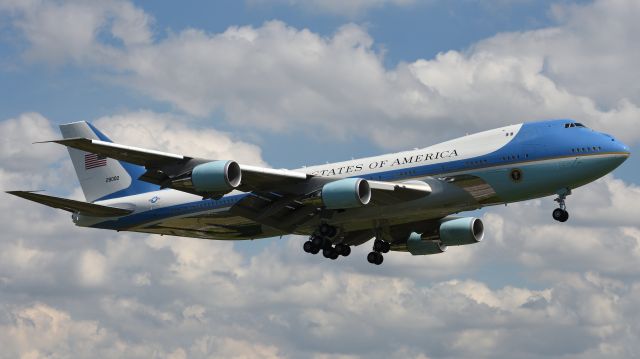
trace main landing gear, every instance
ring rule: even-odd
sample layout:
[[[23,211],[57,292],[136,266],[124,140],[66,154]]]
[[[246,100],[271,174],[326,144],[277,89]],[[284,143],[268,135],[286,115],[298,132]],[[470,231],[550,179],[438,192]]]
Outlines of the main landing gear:
[[[351,247],[345,244],[341,243],[333,245],[331,238],[335,237],[338,232],[336,228],[323,222],[316,232],[309,237],[309,240],[304,243],[303,248],[306,253],[317,254],[321,250],[324,257],[334,260],[338,258],[341,255],[347,257],[351,252]]]
[[[559,208],[554,209],[552,213],[552,218],[560,222],[565,222],[569,219],[569,214],[566,210],[566,206],[565,201],[566,197],[571,194],[571,189],[565,189],[558,194],[558,198],[554,199],[559,204]]]
[[[374,240],[373,251],[368,254],[367,257],[368,262],[377,265],[381,265],[384,259],[382,253],[387,253],[390,249],[390,243],[377,238]]]

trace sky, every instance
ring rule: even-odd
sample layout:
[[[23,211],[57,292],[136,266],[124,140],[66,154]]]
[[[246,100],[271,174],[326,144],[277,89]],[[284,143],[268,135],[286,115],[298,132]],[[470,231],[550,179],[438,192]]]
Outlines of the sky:
[[[572,218],[564,225],[552,220],[553,197],[485,209],[475,214],[484,220],[487,234],[480,244],[451,248],[441,255],[413,257],[405,253],[388,253],[382,266],[372,266],[364,260],[370,244],[354,248],[351,256],[332,261],[302,252],[303,237],[291,236],[244,242],[223,242],[76,228],[66,213],[0,194],[0,358],[466,358],[627,358],[640,356],[640,265],[640,173],[637,153],[640,148],[640,42],[640,2],[634,0],[556,1],[510,0],[352,0],[257,0],[202,2],[0,0],[0,191],[43,189],[54,195],[83,200],[65,148],[32,142],[59,138],[58,124],[87,119],[119,143],[213,159],[234,159],[240,163],[289,168],[413,148],[504,125],[550,118],[573,118],[596,130],[612,134],[632,147],[632,157],[610,175],[573,191],[566,202]]]

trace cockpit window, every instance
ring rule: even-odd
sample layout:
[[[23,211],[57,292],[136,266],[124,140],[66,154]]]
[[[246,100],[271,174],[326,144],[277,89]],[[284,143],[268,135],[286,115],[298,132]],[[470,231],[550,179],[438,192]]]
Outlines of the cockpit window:
[[[581,127],[585,128],[587,127],[580,123],[567,123],[563,126],[566,128]]]

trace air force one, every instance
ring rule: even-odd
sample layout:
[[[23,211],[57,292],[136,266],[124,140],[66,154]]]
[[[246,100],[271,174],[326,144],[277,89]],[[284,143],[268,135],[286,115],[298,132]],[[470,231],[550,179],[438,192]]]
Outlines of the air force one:
[[[383,253],[390,251],[408,252],[413,255],[427,255],[445,252],[447,247],[478,243],[484,238],[484,225],[480,219],[456,214],[488,206],[516,202],[555,194],[558,207],[552,213],[553,219],[564,223],[569,217],[565,203],[566,197],[575,189],[609,173],[626,160],[630,154],[629,147],[609,135],[592,130],[573,120],[548,120],[507,126],[462,137],[421,149],[291,170],[267,168],[245,165],[230,159],[206,159],[133,147],[114,143],[91,124],[85,121],[60,125],[63,139],[51,141],[67,147],[87,202],[54,197],[31,191],[12,191],[8,193],[52,207],[72,212],[72,220],[77,226],[178,236],[226,240],[256,239],[290,234],[309,235],[303,246],[304,252],[316,254],[321,250],[325,258],[336,259],[350,254],[351,248],[375,238],[367,260],[376,265],[383,263]]]

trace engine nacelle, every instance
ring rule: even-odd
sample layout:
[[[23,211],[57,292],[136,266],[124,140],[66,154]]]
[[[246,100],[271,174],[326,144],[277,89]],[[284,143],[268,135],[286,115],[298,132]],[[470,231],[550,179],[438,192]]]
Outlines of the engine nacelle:
[[[440,241],[447,246],[454,246],[471,244],[481,242],[484,236],[484,227],[483,223],[480,219],[472,217],[463,217],[465,218],[443,219],[440,225],[439,232]]]
[[[442,253],[447,250],[447,246],[439,241],[435,240],[423,240],[421,234],[412,232],[407,240],[406,246],[408,251],[413,255],[426,255]]]
[[[192,171],[191,180],[194,188],[199,192],[227,193],[240,185],[242,176],[241,168],[237,162],[233,161],[214,161],[195,166]]]
[[[406,250],[415,255],[424,255],[435,254],[445,252],[448,246],[456,246],[476,243],[482,241],[484,234],[484,227],[483,223],[480,219],[472,217],[457,218],[443,218],[440,222],[436,231],[422,234],[411,233],[406,242]]]
[[[325,207],[329,209],[343,209],[360,207],[368,204],[371,198],[371,189],[368,182],[366,180],[359,178],[347,178],[325,184],[322,189],[321,193],[322,201]]]

